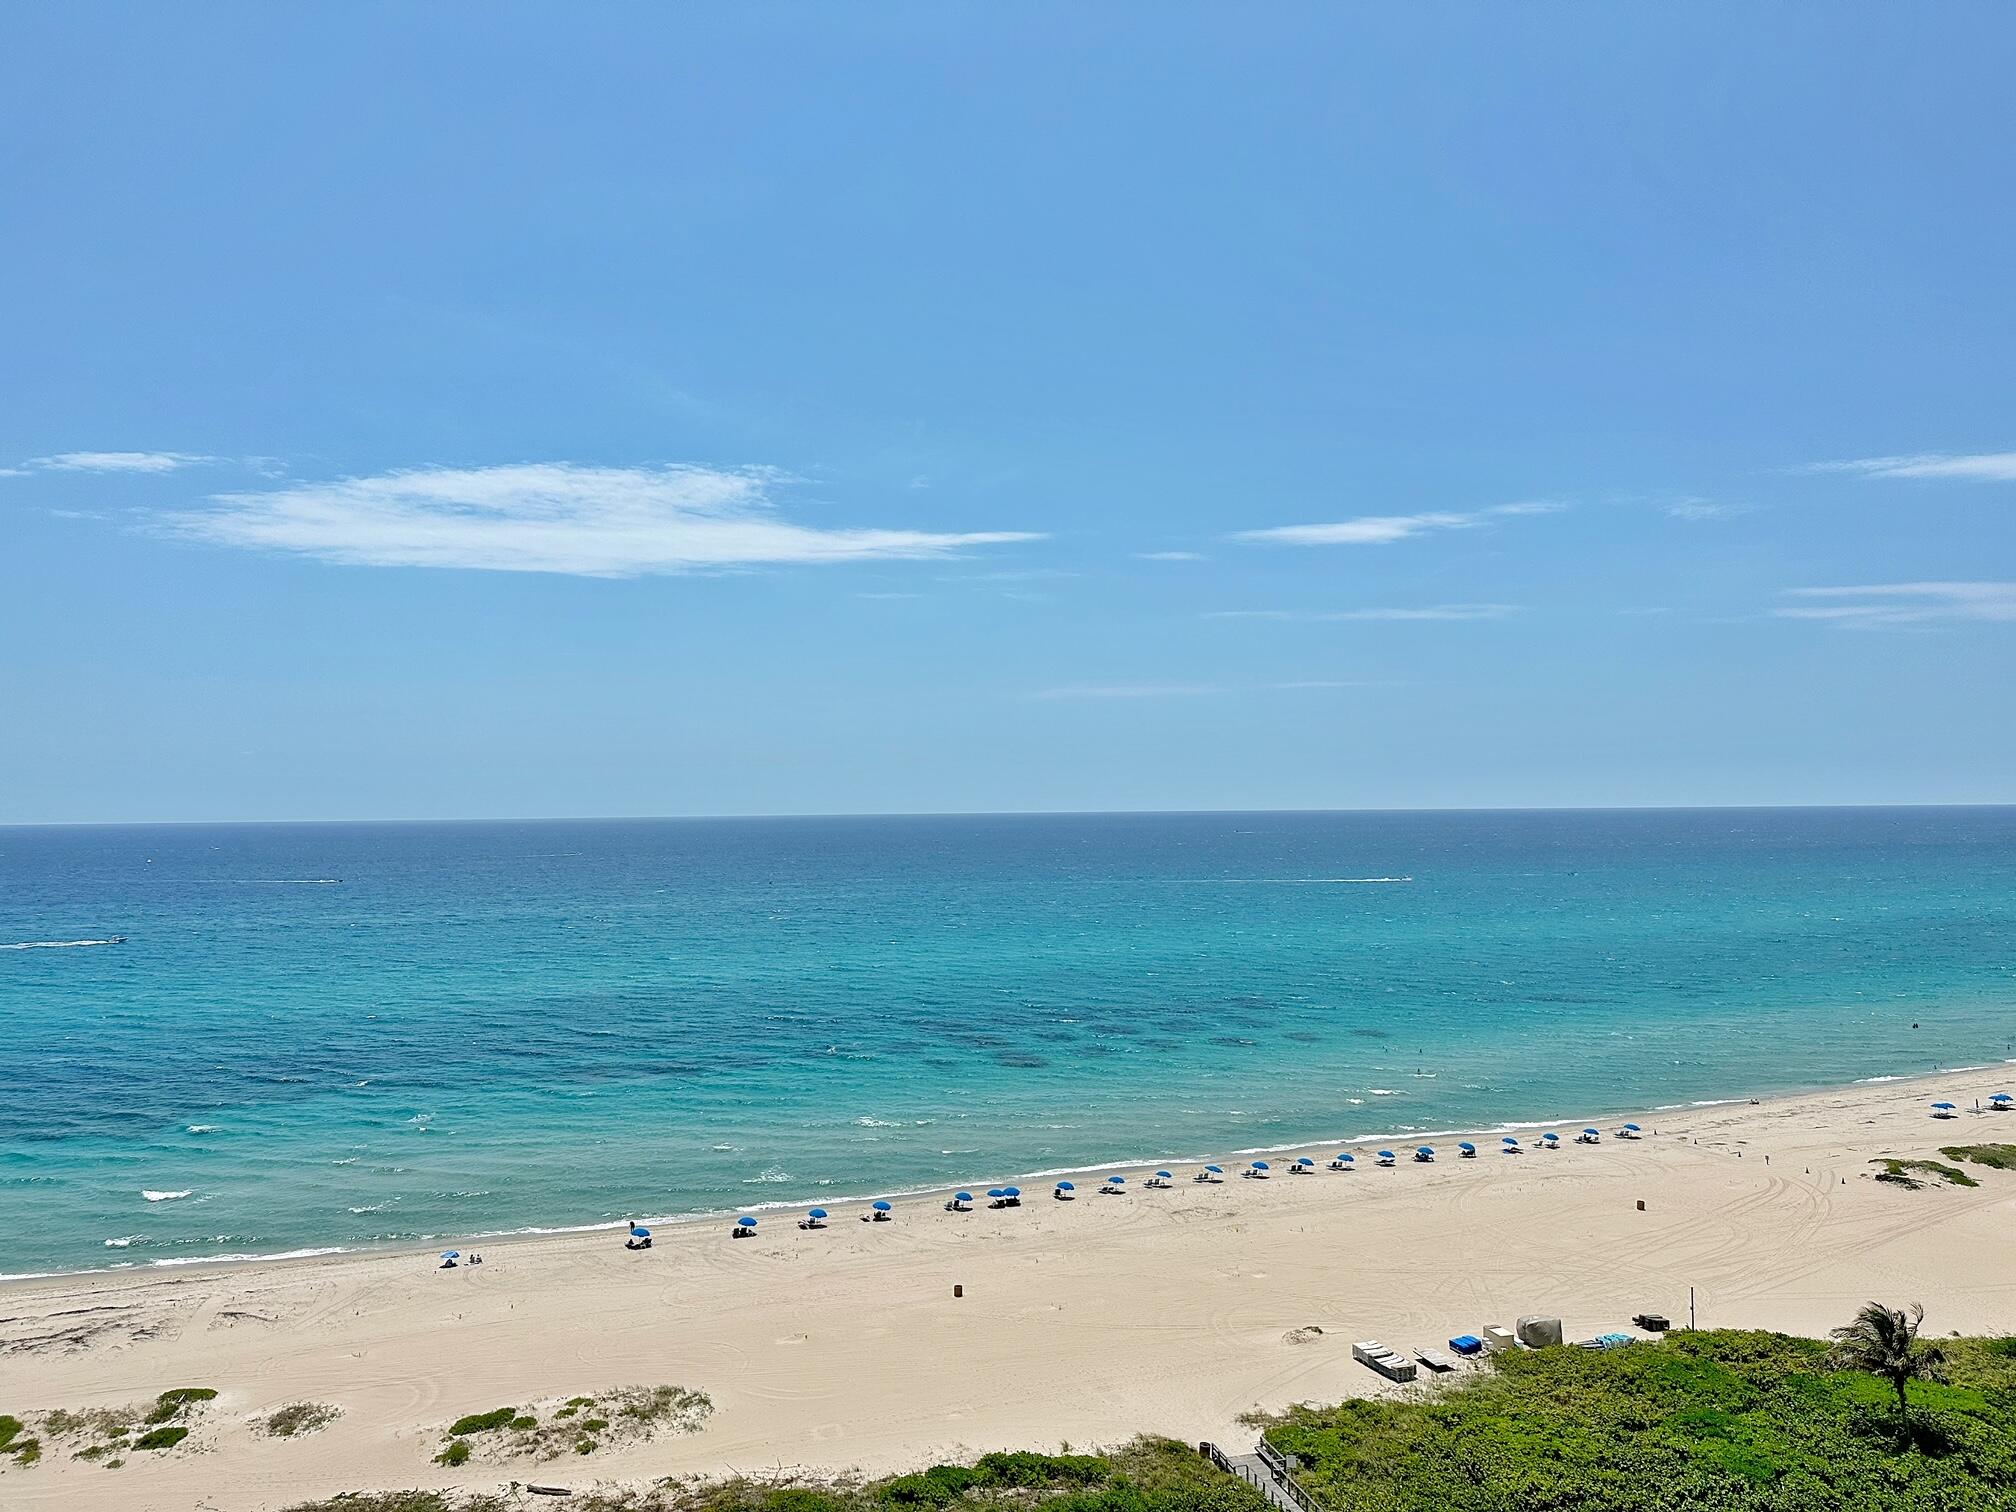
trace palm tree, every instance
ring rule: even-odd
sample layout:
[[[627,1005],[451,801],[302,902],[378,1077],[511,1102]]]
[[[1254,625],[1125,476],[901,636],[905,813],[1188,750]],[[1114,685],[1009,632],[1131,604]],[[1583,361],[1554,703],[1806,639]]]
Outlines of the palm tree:
[[[1830,1331],[1836,1342],[1830,1357],[1837,1366],[1865,1371],[1888,1379],[1898,1394],[1900,1434],[1908,1428],[1908,1383],[1915,1379],[1944,1381],[1944,1351],[1936,1344],[1921,1344],[1917,1338],[1925,1315],[1923,1304],[1914,1304],[1909,1314],[1872,1301],[1863,1306],[1850,1324]]]

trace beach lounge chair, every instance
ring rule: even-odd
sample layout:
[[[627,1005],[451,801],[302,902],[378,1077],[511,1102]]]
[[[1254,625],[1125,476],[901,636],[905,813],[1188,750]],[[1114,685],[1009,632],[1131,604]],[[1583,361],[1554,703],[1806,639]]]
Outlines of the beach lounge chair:
[[[825,1228],[828,1215],[827,1210],[816,1207],[811,1209],[806,1217],[798,1221],[798,1227],[802,1230],[813,1230]]]
[[[1012,1186],[1004,1189],[1005,1207],[1019,1207],[1021,1203],[1021,1193],[1019,1187]]]
[[[1458,1361],[1453,1357],[1438,1350],[1430,1348],[1420,1348],[1415,1351],[1415,1356],[1418,1361],[1437,1373],[1445,1373],[1455,1370],[1458,1366]]]
[[[1053,1192],[1053,1197],[1057,1200],[1075,1200],[1075,1184],[1067,1180],[1058,1182]]]
[[[1271,1167],[1267,1161],[1255,1161],[1248,1168],[1241,1172],[1242,1177],[1253,1179],[1268,1179],[1271,1175]]]
[[[1641,1132],[1640,1126],[1634,1123],[1625,1123],[1616,1132],[1616,1137],[1620,1139],[1636,1140],[1640,1138]]]
[[[1216,1165],[1206,1165],[1193,1176],[1193,1181],[1199,1183],[1218,1183],[1223,1181],[1223,1167]]]
[[[1356,1159],[1352,1154],[1340,1152],[1328,1164],[1329,1169],[1335,1171],[1347,1171],[1353,1168]]]
[[[885,1200],[877,1200],[871,1204],[870,1210],[862,1215],[863,1221],[883,1222],[892,1220],[892,1204]]]
[[[969,1192],[958,1192],[944,1204],[945,1211],[960,1213],[970,1212],[973,1198]]]
[[[1317,1169],[1315,1161],[1308,1157],[1300,1157],[1288,1167],[1290,1174],[1315,1174]]]
[[[1402,1382],[1414,1380],[1418,1373],[1414,1363],[1375,1340],[1354,1342],[1351,1350],[1353,1358],[1389,1379]]]
[[[1396,1157],[1392,1151],[1382,1150],[1377,1153],[1376,1164],[1382,1167],[1393,1167],[1396,1163]]]
[[[1600,1144],[1600,1132],[1594,1128],[1585,1128],[1576,1138],[1576,1143],[1591,1145]]]
[[[1145,1185],[1150,1188],[1165,1189],[1173,1187],[1173,1174],[1167,1171],[1157,1171],[1146,1180]]]
[[[1541,1137],[1540,1146],[1543,1150],[1556,1151],[1560,1148],[1560,1136],[1556,1133],[1548,1133]]]
[[[1510,1155],[1522,1154],[1524,1150],[1518,1139],[1510,1136],[1501,1138],[1501,1147],[1502,1153]]]
[[[1932,1104],[1932,1116],[1936,1119],[1950,1119],[1956,1117],[1956,1107],[1952,1102],[1941,1101]]]
[[[1412,1158],[1418,1163],[1433,1163],[1435,1156],[1435,1152],[1432,1147],[1424,1145],[1416,1149]]]
[[[1101,1195],[1125,1195],[1125,1177],[1117,1175],[1107,1177],[1099,1190]]]
[[[1475,1158],[1477,1154],[1476,1146],[1472,1142],[1465,1141],[1458,1144],[1459,1158],[1467,1159]]]
[[[731,1228],[731,1237],[738,1240],[755,1236],[758,1221],[753,1215],[743,1215],[737,1219],[735,1224]]]

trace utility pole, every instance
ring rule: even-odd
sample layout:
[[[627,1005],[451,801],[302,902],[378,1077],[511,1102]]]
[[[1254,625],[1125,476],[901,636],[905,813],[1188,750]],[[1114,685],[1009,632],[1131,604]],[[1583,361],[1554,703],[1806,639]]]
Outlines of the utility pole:
[[[1689,1324],[1690,1332],[1696,1328],[1695,1308],[1695,1287],[1690,1284],[1689,1293]]]

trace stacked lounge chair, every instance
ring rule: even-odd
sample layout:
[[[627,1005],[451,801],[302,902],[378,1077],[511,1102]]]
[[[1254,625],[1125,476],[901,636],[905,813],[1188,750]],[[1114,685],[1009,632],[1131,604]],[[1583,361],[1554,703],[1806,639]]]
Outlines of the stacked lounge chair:
[[[1353,1358],[1373,1369],[1387,1378],[1397,1382],[1410,1382],[1416,1379],[1418,1372],[1415,1363],[1375,1340],[1355,1342],[1352,1346]]]

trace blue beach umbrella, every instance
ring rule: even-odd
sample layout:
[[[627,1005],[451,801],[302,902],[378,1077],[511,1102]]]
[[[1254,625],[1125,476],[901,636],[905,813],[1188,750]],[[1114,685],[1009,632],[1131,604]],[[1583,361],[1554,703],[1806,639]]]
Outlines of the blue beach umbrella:
[[[1218,1174],[1222,1174],[1223,1170],[1222,1166],[1214,1164],[1209,1164],[1203,1168],[1208,1172]]]
[[[990,1198],[999,1198],[1005,1195],[1004,1189],[998,1188],[989,1189],[986,1195]]]
[[[1508,1146],[1516,1146],[1519,1142],[1517,1138],[1510,1136],[1501,1137],[1501,1143]]]
[[[1950,1110],[1954,1109],[1956,1105],[1949,1101],[1942,1101],[1931,1104],[1935,1109]]]
[[[633,1237],[647,1238],[651,1236],[651,1230],[647,1227],[637,1226],[633,1226],[631,1233]]]
[[[1256,1161],[1252,1163],[1252,1169],[1263,1171],[1272,1169],[1267,1161]]]
[[[1315,1161],[1311,1157],[1300,1157],[1295,1163],[1300,1166],[1315,1166]]]
[[[1435,1152],[1431,1146],[1424,1145],[1417,1147],[1416,1154],[1427,1154],[1431,1155]]]
[[[815,1219],[825,1219],[829,1216],[826,1210],[822,1208],[816,1207],[809,1210],[808,1217]]]
[[[1062,1191],[1071,1191],[1075,1190],[1075,1185],[1072,1181],[1065,1180],[1057,1183],[1056,1189]]]
[[[1640,1126],[1635,1123],[1625,1123],[1622,1127],[1624,1130],[1632,1132],[1640,1132]]]
[[[1006,1197],[1019,1197],[1021,1194],[1020,1188],[1016,1186],[1010,1186],[1003,1189],[1002,1195]]]
[[[1339,1161],[1348,1164],[1355,1163],[1355,1155],[1348,1152],[1341,1152],[1335,1157]]]
[[[447,1260],[460,1258],[461,1251],[457,1250],[442,1251],[440,1258]]]
[[[1599,1132],[1595,1127],[1586,1127],[1582,1132],[1589,1135],[1597,1135]]]
[[[1990,1096],[1990,1102],[2004,1102],[2012,1100],[2011,1094],[2004,1092],[1998,1092]]]
[[[758,1222],[757,1218],[752,1215],[743,1215],[737,1219],[737,1226],[745,1228],[753,1228],[757,1226]]]
[[[1165,1170],[1159,1170],[1154,1173],[1157,1178],[1165,1180],[1169,1180],[1173,1179],[1173,1174]]]
[[[873,1210],[886,1212],[892,1210],[892,1204],[885,1200],[877,1200],[871,1204]]]
[[[1390,1150],[1381,1150],[1376,1153],[1381,1159],[1394,1159],[1394,1152]]]
[[[1118,1185],[1125,1185],[1125,1180],[1124,1176],[1118,1175],[1111,1175],[1106,1178],[1107,1184]]]
[[[1467,1141],[1459,1142],[1458,1148],[1462,1151],[1474,1153],[1476,1146],[1471,1142]]]
[[[962,1191],[955,1194],[954,1200],[961,1202],[970,1202],[974,1200],[971,1193]]]

